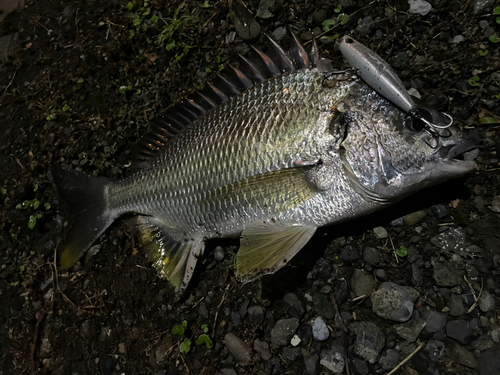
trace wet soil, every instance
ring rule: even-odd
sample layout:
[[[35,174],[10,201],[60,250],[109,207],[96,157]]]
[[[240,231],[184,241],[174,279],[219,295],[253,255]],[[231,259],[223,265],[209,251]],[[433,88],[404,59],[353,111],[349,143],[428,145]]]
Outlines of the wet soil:
[[[146,132],[149,121],[221,70],[249,47],[236,36],[229,16],[229,2],[164,2],[90,1],[26,0],[24,9],[7,15],[0,25],[0,37],[8,37],[10,47],[0,60],[0,374],[150,374],[214,374],[229,367],[241,373],[307,373],[303,359],[284,359],[272,344],[274,364],[255,357],[253,365],[240,366],[225,348],[224,335],[231,331],[251,346],[255,339],[269,341],[271,322],[288,316],[281,298],[290,291],[302,299],[328,287],[333,291],[341,290],[356,268],[366,268],[362,257],[349,262],[339,258],[340,249],[348,243],[361,252],[368,246],[381,249],[385,257],[382,265],[392,282],[415,287],[421,294],[420,306],[425,306],[424,296],[436,285],[431,271],[427,269],[419,286],[411,276],[412,261],[394,255],[394,249],[413,244],[427,262],[438,252],[428,241],[444,226],[462,228],[470,243],[482,248],[481,257],[473,262],[479,274],[475,288],[480,289],[480,280],[494,280],[490,288],[497,301],[500,288],[498,259],[500,234],[499,127],[500,59],[498,45],[488,38],[500,30],[489,8],[474,15],[475,2],[435,1],[431,13],[425,16],[410,14],[405,1],[344,1],[342,11],[350,15],[348,22],[326,35],[350,34],[391,62],[407,86],[416,87],[428,102],[451,114],[464,131],[478,130],[484,140],[479,149],[478,170],[468,177],[421,192],[394,207],[358,221],[321,230],[288,267],[274,275],[243,285],[234,279],[233,261],[237,243],[229,240],[211,242],[183,299],[176,301],[169,283],[159,278],[137,244],[127,219],[119,220],[94,244],[88,256],[64,274],[56,267],[69,217],[52,183],[50,168],[54,163],[91,174],[116,178],[125,176],[136,141]],[[325,1],[297,2],[275,1],[268,9],[272,17],[257,20],[269,35],[282,26],[293,28],[299,35],[319,26],[325,17],[334,18],[336,4]],[[349,291],[338,307],[355,315],[357,320],[377,322],[387,329],[392,323],[373,316],[369,298],[358,299]],[[414,226],[390,226],[392,220],[421,209],[428,215],[417,225],[426,229],[417,240]],[[267,323],[244,318],[239,325],[231,314],[254,305],[264,306]],[[479,372],[444,356],[439,365],[441,373],[475,374]],[[187,321],[186,336],[194,341],[187,355],[180,352],[181,336],[172,334],[172,327]],[[345,65],[331,40],[320,41],[321,54],[340,66]],[[205,324],[214,347],[193,344]],[[398,371],[417,375],[426,372],[410,361]],[[392,240],[376,238],[371,228],[385,226]],[[303,352],[321,352],[320,346],[312,341],[301,346]],[[437,204],[446,208],[447,214],[439,219],[429,208]],[[172,31],[172,35],[162,46],[157,43],[159,33]],[[497,309],[487,316],[499,325]],[[259,2],[248,2],[249,9],[256,12]],[[464,37],[460,45],[451,42],[458,34]],[[254,44],[266,47],[262,36]],[[152,21],[152,15],[171,21]],[[311,309],[301,319],[308,321]]]

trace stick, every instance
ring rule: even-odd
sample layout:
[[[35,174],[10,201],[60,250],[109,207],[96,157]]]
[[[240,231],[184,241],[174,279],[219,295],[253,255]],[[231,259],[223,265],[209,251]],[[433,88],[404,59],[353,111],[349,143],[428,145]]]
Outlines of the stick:
[[[392,370],[386,375],[390,375],[394,373],[410,359],[424,346],[424,342],[421,342],[418,347],[409,355],[400,363]]]

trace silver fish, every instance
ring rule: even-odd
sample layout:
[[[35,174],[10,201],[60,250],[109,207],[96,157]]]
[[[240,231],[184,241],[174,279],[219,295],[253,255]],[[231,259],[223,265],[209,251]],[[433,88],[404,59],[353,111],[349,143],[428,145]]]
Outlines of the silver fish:
[[[239,67],[231,67],[231,77],[220,78],[203,92],[185,100],[152,125],[152,132],[140,144],[138,170],[129,177],[117,181],[64,171],[59,167],[54,168],[53,175],[59,191],[76,214],[61,260],[61,268],[71,267],[113,221],[124,214],[135,213],[145,249],[160,275],[168,279],[181,292],[190,280],[198,257],[203,253],[205,240],[210,238],[240,236],[240,248],[236,258],[236,275],[240,280],[247,281],[281,268],[307,243],[318,227],[354,219],[394,203],[423,188],[467,174],[475,169],[475,163],[451,159],[445,151],[460,143],[460,138],[456,133],[444,143],[438,136],[439,152],[428,144],[425,133],[412,127],[412,117],[376,92],[355,74],[331,75],[323,67],[331,64],[320,61],[315,51],[310,57],[294,36],[294,47],[287,53],[271,39],[268,54],[254,48],[253,57],[240,59]]]

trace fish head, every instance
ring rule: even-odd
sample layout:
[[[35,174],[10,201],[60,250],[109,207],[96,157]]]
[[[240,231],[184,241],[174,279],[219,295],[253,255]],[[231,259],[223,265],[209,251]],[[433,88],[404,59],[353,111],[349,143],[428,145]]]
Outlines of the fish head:
[[[476,138],[466,139],[456,127],[430,128],[428,124],[415,117],[405,113],[364,84],[357,82],[353,84],[352,97],[345,102],[343,117],[345,125],[344,137],[340,149],[341,158],[355,190],[368,200],[388,203],[399,200],[423,188],[466,175],[476,169],[476,162],[460,160],[460,155],[477,146]]]

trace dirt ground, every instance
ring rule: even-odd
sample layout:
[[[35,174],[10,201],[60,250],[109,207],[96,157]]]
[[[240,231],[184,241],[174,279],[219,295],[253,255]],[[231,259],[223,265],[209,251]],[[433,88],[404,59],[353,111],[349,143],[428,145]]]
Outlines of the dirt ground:
[[[420,292],[420,307],[435,284],[431,270],[424,270],[420,286],[412,278],[412,261],[394,256],[395,247],[413,244],[426,262],[437,255],[429,240],[444,226],[463,229],[469,245],[477,245],[483,254],[473,262],[479,276],[473,288],[482,289],[480,280],[493,280],[489,290],[499,304],[500,183],[499,162],[500,76],[499,21],[492,13],[493,5],[478,11],[472,1],[434,1],[428,15],[410,14],[407,1],[341,1],[342,10],[337,12],[339,3],[324,1],[272,1],[265,7],[272,16],[258,19],[263,31],[271,34],[281,27],[291,28],[306,38],[308,30],[321,27],[323,20],[345,12],[350,18],[325,35],[350,34],[390,61],[408,88],[413,85],[428,102],[451,114],[458,125],[467,132],[477,128],[483,139],[476,161],[479,169],[467,178],[443,184],[409,198],[394,207],[349,224],[321,229],[290,265],[274,275],[243,285],[234,279],[233,261],[237,243],[231,240],[211,241],[182,300],[176,302],[170,284],[159,278],[137,244],[128,220],[119,220],[98,239],[85,258],[65,274],[56,267],[69,218],[52,182],[50,170],[53,163],[91,174],[116,178],[125,176],[135,143],[147,130],[148,122],[177,100],[197,88],[250,48],[235,35],[227,1],[149,1],[146,5],[140,0],[77,1],[27,0],[23,9],[6,15],[0,26],[0,36],[4,43],[0,67],[0,374],[154,374],[277,373],[298,374],[313,373],[304,364],[305,353],[321,352],[321,343],[303,343],[301,356],[290,359],[270,343],[273,355],[268,361],[254,357],[252,365],[242,366],[227,349],[223,338],[230,331],[251,345],[256,339],[270,342],[270,331],[276,321],[288,315],[283,296],[290,291],[302,299],[323,289],[338,291],[356,269],[365,267],[362,257],[349,262],[338,255],[346,243],[361,251],[367,247],[379,248],[387,257],[382,267],[393,282],[414,287]],[[389,330],[391,323],[373,315],[369,299],[357,299],[349,290],[337,309],[353,314],[360,321],[373,321]],[[468,367],[445,356],[438,365],[440,373],[483,374],[480,367]],[[417,239],[414,226],[390,226],[391,221],[418,210],[428,213],[418,225],[425,230]],[[332,40],[321,39],[321,54],[340,66],[345,65]],[[188,354],[180,353],[181,336],[172,334],[173,327],[187,321],[185,337],[194,338]],[[256,305],[264,307],[265,320],[235,319],[234,311],[245,317],[248,307]],[[213,348],[194,344],[206,324]],[[398,373],[413,374],[427,373],[410,360]],[[371,229],[385,226],[392,241],[378,238]],[[447,210],[442,219],[429,208],[437,205]],[[498,324],[498,308],[484,316]],[[248,7],[256,13],[259,1],[247,1]],[[313,313],[307,308],[300,321],[307,322]],[[254,44],[265,49],[263,34]],[[322,366],[315,373],[333,373]],[[371,374],[382,370],[370,367]],[[428,306],[436,306],[436,298]]]

